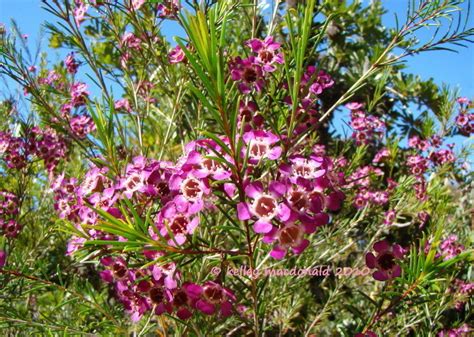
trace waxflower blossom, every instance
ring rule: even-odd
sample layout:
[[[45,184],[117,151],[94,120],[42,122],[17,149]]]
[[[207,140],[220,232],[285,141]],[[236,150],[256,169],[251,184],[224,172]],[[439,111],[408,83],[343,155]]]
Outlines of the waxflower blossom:
[[[373,274],[374,279],[380,281],[384,281],[392,279],[401,276],[401,269],[400,265],[396,264],[396,260],[402,259],[406,251],[399,245],[395,244],[391,246],[386,240],[377,242],[372,246],[377,254],[377,256],[370,252],[366,256],[366,266],[372,269],[377,269]]]
[[[132,111],[130,103],[128,99],[124,98],[122,99],[116,100],[114,104],[114,108],[119,111],[123,111],[129,113]]]
[[[286,187],[284,184],[274,181],[269,184],[267,192],[265,190],[263,184],[259,182],[256,182],[248,185],[245,189],[246,195],[253,200],[251,203],[239,203],[237,208],[239,220],[247,220],[253,217],[257,218],[257,220],[253,226],[254,231],[259,234],[272,232],[273,226],[271,220],[276,217],[282,221],[285,221],[289,219],[291,215],[291,211],[285,203],[281,202],[286,191]]]
[[[256,55],[255,60],[258,64],[262,65],[262,70],[266,72],[272,72],[276,70],[275,64],[283,64],[283,54],[278,52],[279,47],[280,49],[280,44],[274,41],[272,36],[267,36],[263,41],[259,39],[251,39],[246,43],[252,50]]]
[[[89,94],[86,83],[78,82],[73,84],[72,85],[70,89],[71,97],[71,103],[73,107],[77,107],[85,105],[87,99]]]
[[[249,94],[254,89],[258,92],[262,90],[265,84],[262,67],[256,61],[255,56],[251,56],[246,59],[244,59],[237,57],[230,62],[229,66],[232,80],[238,82],[238,87],[240,91],[244,94]]]
[[[162,3],[158,4],[157,9],[157,13],[158,17],[163,18],[175,18],[181,7],[180,2],[180,0],[164,0]]]
[[[141,49],[141,40],[131,32],[125,32],[121,39],[121,47],[127,49],[132,49],[137,50]]]
[[[262,159],[275,160],[279,158],[283,149],[279,146],[274,146],[279,140],[278,136],[266,131],[260,130],[246,132],[243,136],[243,139],[247,147],[242,150],[242,155],[245,156],[248,148],[249,158],[249,163],[254,164],[259,163]]]
[[[227,317],[231,315],[233,310],[233,302],[235,302],[236,298],[233,292],[216,282],[208,281],[202,285],[202,291],[200,299],[196,303],[196,308],[204,314],[211,315],[217,312],[223,317]]]
[[[180,46],[178,45],[172,49],[168,55],[168,59],[171,64],[175,64],[180,63],[185,61],[186,57],[184,52]]]
[[[68,73],[73,74],[77,73],[77,70],[79,66],[79,63],[75,60],[73,51],[72,53],[68,54],[64,62]]]
[[[80,26],[83,21],[85,20],[85,16],[89,6],[88,4],[81,0],[76,0],[76,6],[73,11],[73,14],[75,22],[77,26]]]
[[[95,124],[91,117],[84,115],[80,115],[82,116],[77,116],[72,118],[70,121],[70,125],[71,129],[75,135],[82,139],[84,139],[87,135],[95,130]]]

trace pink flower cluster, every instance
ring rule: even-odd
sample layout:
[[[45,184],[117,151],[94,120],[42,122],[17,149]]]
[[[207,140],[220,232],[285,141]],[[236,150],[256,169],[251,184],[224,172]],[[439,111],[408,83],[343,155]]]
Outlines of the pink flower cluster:
[[[464,97],[461,97],[456,100],[460,105],[461,109],[459,113],[455,119],[456,126],[458,127],[460,133],[465,136],[469,137],[470,135],[474,133],[474,113],[469,112],[469,108],[472,108],[472,102],[468,99]]]
[[[348,177],[348,184],[344,187],[351,188],[356,188],[356,194],[353,201],[353,205],[357,208],[363,208],[369,205],[384,205],[388,203],[389,199],[389,193],[395,186],[395,182],[390,180],[387,190],[377,190],[371,186],[376,184],[378,179],[384,176],[384,174],[382,170],[371,165],[358,168]]]
[[[382,138],[385,130],[385,124],[382,120],[375,116],[369,115],[362,110],[363,106],[361,103],[354,102],[346,104],[346,106],[351,112],[351,120],[350,125],[354,131],[351,138],[354,138],[357,145],[368,144],[375,140]]]
[[[467,324],[463,324],[463,325],[457,328],[450,329],[446,330],[443,330],[438,333],[438,337],[468,337],[473,330]]]
[[[280,44],[274,41],[272,36],[267,36],[264,40],[254,39],[247,41],[246,45],[249,46],[254,54],[245,59],[237,57],[232,60],[229,65],[232,80],[238,82],[238,87],[241,92],[248,95],[252,90],[261,91],[265,85],[265,75],[276,70],[276,64],[283,64],[283,55],[277,50],[280,48]]]
[[[175,313],[177,317],[184,320],[190,318],[197,311],[207,315],[218,315],[222,317],[229,316],[235,312],[234,303],[236,299],[232,291],[217,282],[208,281],[200,285],[188,282],[182,282],[180,273],[172,262],[161,266],[154,264],[146,268],[138,269],[129,267],[126,261],[120,257],[108,257],[101,258],[101,264],[106,268],[99,274],[104,281],[113,285],[117,299],[121,302],[133,321],[137,321],[146,313],[152,310],[155,314],[160,315],[164,313],[170,314]],[[145,251],[144,256],[149,259],[155,259],[163,254],[155,251]]]
[[[15,238],[19,233],[21,229],[21,225],[17,222],[17,218],[19,213],[19,204],[17,196],[9,192],[5,191],[0,191],[0,229],[3,235],[9,238]]]
[[[294,155],[289,157],[288,162],[280,165],[280,175],[279,179],[266,182],[256,181],[246,183],[245,188],[246,201],[237,204],[238,218],[243,221],[251,220],[255,233],[264,235],[263,242],[274,245],[270,255],[277,259],[282,259],[290,248],[294,254],[300,254],[309,244],[309,240],[304,237],[315,232],[317,228],[326,224],[331,220],[328,211],[335,211],[341,208],[345,195],[337,188],[343,183],[343,176],[330,173],[334,168],[334,164],[329,158],[312,154],[308,156]],[[275,160],[279,158],[281,150],[278,146],[271,146],[276,143],[276,138],[269,133],[258,133],[254,131],[243,136],[248,138],[246,142],[250,148],[250,162],[255,164],[262,159]]]
[[[443,260],[448,260],[453,258],[462,253],[466,249],[463,245],[458,242],[458,238],[456,234],[451,234],[446,238],[441,241],[439,248],[434,258],[443,258]],[[431,241],[427,241],[424,250],[427,255],[431,248]]]
[[[181,8],[180,0],[164,0],[159,4],[157,6],[157,16],[161,18],[167,18],[171,19],[176,18],[178,13]]]
[[[36,158],[44,161],[45,166],[50,173],[54,170],[62,158],[66,157],[67,147],[65,140],[51,128],[40,129],[39,127],[34,127],[23,137],[14,137],[8,133],[0,133],[0,153],[5,161],[9,169],[21,169]]]

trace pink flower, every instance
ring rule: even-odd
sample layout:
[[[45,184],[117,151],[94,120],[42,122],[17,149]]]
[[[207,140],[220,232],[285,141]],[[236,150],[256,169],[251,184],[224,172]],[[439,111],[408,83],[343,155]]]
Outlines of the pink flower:
[[[163,18],[175,18],[181,7],[180,2],[180,0],[165,0],[161,2],[163,3],[158,4],[157,9],[157,13],[158,17]]]
[[[272,233],[265,234],[264,242],[268,243],[276,241],[276,243],[269,255],[276,259],[282,259],[286,254],[287,250],[291,248],[294,254],[298,255],[302,253],[309,245],[310,241],[304,238],[305,233],[308,233],[303,226],[292,223],[290,224],[288,220],[285,225],[278,229],[272,231]]]
[[[262,67],[258,64],[254,56],[250,56],[250,57],[246,59],[242,59],[239,57],[237,57],[230,62],[229,66],[232,80],[238,82],[238,87],[240,91],[244,94],[248,94],[254,89],[258,92],[262,90],[265,84],[263,76],[263,71]]]
[[[406,251],[399,245],[395,244],[392,246],[385,240],[375,243],[373,247],[376,253],[378,253],[377,256],[370,252],[366,256],[366,264],[369,268],[378,270],[373,273],[373,278],[379,281],[384,281],[398,277],[401,275],[401,269],[400,265],[396,264],[396,260],[403,258]]]
[[[257,54],[255,61],[262,66],[263,71],[268,72],[272,72],[276,70],[275,64],[283,64],[283,54],[276,51],[280,48],[280,44],[275,42],[274,41],[272,36],[267,36],[263,41],[258,39],[251,39],[245,43],[251,48],[253,52]]]
[[[178,45],[172,49],[168,55],[168,59],[171,64],[175,64],[180,63],[184,61],[186,57],[184,52],[180,46]]]
[[[461,104],[461,105],[465,104],[463,105],[470,105],[471,101],[466,97],[461,97],[457,98],[457,103]]]
[[[239,203],[237,207],[239,220],[247,220],[254,217],[258,220],[254,223],[253,228],[255,232],[260,234],[265,233],[269,233],[273,228],[271,221],[276,217],[282,221],[285,221],[289,219],[291,215],[291,211],[287,205],[282,202],[283,196],[286,192],[286,186],[279,182],[274,181],[269,184],[268,191],[264,191],[263,185],[259,182],[249,184],[245,189],[246,196],[254,200],[250,203]]]
[[[74,8],[73,13],[74,19],[77,26],[80,26],[83,21],[84,21],[86,12],[87,12],[89,5],[81,3]]]
[[[119,111],[124,111],[128,113],[132,112],[129,100],[125,98],[123,98],[118,100],[114,102],[114,108]]]
[[[208,281],[203,284],[202,288],[202,292],[199,300],[197,300],[195,305],[198,310],[207,315],[213,315],[218,309],[221,317],[227,317],[231,315],[233,310],[233,303],[236,299],[234,294],[228,289],[222,286],[218,283],[212,281]]]
[[[16,220],[12,219],[8,220],[9,221],[4,221],[0,218],[0,228],[5,236],[10,238],[14,238],[17,237],[21,230],[21,226]]]
[[[161,236],[168,239],[168,245],[173,246],[185,244],[188,235],[192,235],[199,224],[199,216],[193,216],[189,213],[187,208],[183,208],[171,201],[163,207],[162,211],[158,214],[156,224]]]
[[[140,9],[145,2],[145,0],[132,0],[131,5],[132,9],[136,11]]]
[[[0,251],[0,269],[4,267],[6,263],[7,255],[5,251],[1,250]]]
[[[391,225],[396,219],[396,211],[394,210],[390,210],[386,212],[385,213],[384,224],[387,225]]]
[[[73,74],[77,73],[77,70],[79,66],[79,63],[75,60],[73,51],[72,53],[68,54],[64,62],[68,73]]]
[[[70,89],[71,97],[71,103],[73,107],[77,107],[85,105],[86,101],[88,97],[89,93],[87,90],[87,86],[86,84],[81,82],[73,83]]]
[[[70,126],[75,135],[82,139],[86,138],[86,136],[90,133],[95,130],[95,126],[94,122],[91,117],[83,115],[82,116],[78,116],[74,117],[70,120]]]
[[[125,32],[121,39],[121,47],[125,49],[132,49],[137,50],[141,49],[141,40],[137,37],[131,32]]]
[[[243,139],[247,147],[242,150],[242,156],[245,156],[248,150],[249,163],[253,164],[257,164],[263,159],[275,160],[279,158],[281,154],[282,150],[280,146],[275,146],[273,145],[280,141],[278,137],[270,132],[259,130],[246,132],[243,136]]]

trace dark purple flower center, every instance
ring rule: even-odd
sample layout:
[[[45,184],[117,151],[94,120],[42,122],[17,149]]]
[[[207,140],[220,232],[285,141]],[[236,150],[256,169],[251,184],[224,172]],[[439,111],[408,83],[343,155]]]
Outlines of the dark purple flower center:
[[[174,305],[175,305],[178,307],[185,305],[186,305],[188,301],[188,297],[185,291],[179,290],[178,292],[174,294],[173,301]]]
[[[380,267],[384,270],[391,270],[395,265],[394,258],[393,254],[389,253],[385,253],[378,257],[378,263]]]
[[[125,277],[127,270],[124,265],[123,265],[119,263],[115,263],[112,268],[113,273],[115,278],[121,279]]]
[[[150,289],[149,294],[151,301],[156,304],[159,304],[163,302],[164,296],[162,289],[154,287]]]
[[[212,303],[219,303],[223,301],[224,299],[224,295],[222,289],[219,288],[214,286],[206,286],[204,290],[204,294],[207,299]]]
[[[246,67],[244,71],[242,76],[245,81],[251,83],[256,81],[258,77],[258,74],[254,67]]]

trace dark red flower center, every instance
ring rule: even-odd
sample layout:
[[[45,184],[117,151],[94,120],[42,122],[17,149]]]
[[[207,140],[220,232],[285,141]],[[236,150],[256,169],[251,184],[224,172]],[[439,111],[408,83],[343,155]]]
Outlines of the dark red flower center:
[[[258,216],[263,217],[268,217],[273,216],[275,212],[277,207],[277,203],[275,199],[273,197],[265,195],[261,195],[255,202],[255,211]]]
[[[274,57],[274,53],[272,51],[268,50],[263,50],[259,52],[259,56],[260,58],[263,63],[271,63]]]
[[[190,178],[183,183],[182,190],[184,196],[189,199],[197,199],[202,191],[199,181],[193,178]]]
[[[378,257],[378,263],[380,267],[384,270],[390,270],[395,266],[394,257],[391,253],[385,253]]]
[[[163,302],[164,296],[162,289],[154,287],[150,289],[149,294],[151,301],[156,304],[159,304]]]
[[[259,158],[263,156],[267,151],[268,149],[268,145],[264,143],[256,142],[254,143],[253,143],[251,147],[250,152],[252,155],[253,156]]]
[[[125,277],[127,270],[124,265],[123,265],[119,263],[115,263],[112,268],[113,273],[115,277],[116,278],[121,279]]]
[[[298,227],[294,226],[287,226],[281,230],[279,237],[279,240],[282,245],[291,245],[298,242],[300,238],[301,232],[301,231]]]
[[[293,207],[299,210],[301,210],[305,208],[307,204],[307,199],[305,193],[304,193],[301,191],[294,191],[290,193],[289,199],[290,203],[294,206]]]
[[[243,73],[243,79],[247,82],[251,83],[256,81],[258,77],[258,74],[254,67],[246,67]]]
[[[188,220],[184,215],[179,215],[175,217],[171,223],[170,226],[171,231],[175,234],[178,234],[185,233],[187,228]]]
[[[212,303],[219,303],[223,301],[224,299],[224,295],[223,290],[215,286],[206,286],[204,290],[204,294],[207,299]]]

